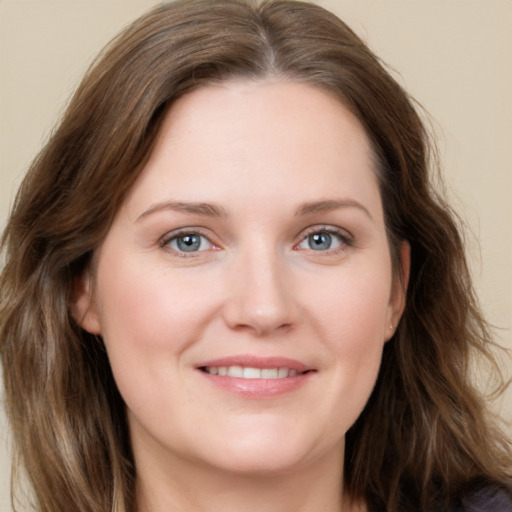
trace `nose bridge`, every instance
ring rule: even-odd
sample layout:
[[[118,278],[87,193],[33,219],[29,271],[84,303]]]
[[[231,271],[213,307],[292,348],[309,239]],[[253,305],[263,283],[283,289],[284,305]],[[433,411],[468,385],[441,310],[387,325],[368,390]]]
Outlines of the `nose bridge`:
[[[293,322],[293,314],[294,306],[289,287],[289,274],[277,249],[269,244],[261,243],[252,246],[240,252],[232,269],[231,289],[226,307],[226,319],[229,325],[234,328],[246,328],[252,330],[259,335],[263,335],[280,328],[290,326]]]

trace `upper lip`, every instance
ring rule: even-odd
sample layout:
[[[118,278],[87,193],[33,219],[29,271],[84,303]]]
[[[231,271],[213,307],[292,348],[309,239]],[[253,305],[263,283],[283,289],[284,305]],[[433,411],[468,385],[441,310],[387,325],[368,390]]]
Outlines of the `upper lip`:
[[[237,366],[264,369],[267,368],[286,368],[295,370],[298,372],[303,372],[314,369],[297,360],[279,356],[263,357],[251,355],[235,355],[226,357],[204,361],[198,364],[196,368],[213,367],[222,367]]]

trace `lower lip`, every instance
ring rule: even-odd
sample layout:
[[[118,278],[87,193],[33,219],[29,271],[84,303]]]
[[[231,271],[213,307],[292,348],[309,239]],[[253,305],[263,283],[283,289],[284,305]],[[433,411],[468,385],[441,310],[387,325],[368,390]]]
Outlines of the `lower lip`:
[[[307,383],[315,372],[309,372],[291,377],[276,379],[248,379],[225,376],[213,375],[201,370],[198,370],[209,383],[225,391],[250,399],[264,399],[276,397],[290,393],[298,389]]]

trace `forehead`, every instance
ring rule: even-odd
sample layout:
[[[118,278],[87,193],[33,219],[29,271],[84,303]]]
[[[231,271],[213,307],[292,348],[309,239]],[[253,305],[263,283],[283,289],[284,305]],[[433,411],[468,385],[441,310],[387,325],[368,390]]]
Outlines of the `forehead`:
[[[130,196],[130,200],[138,210],[149,203],[171,199],[226,202],[235,206],[238,196],[266,202],[279,201],[295,195],[298,201],[326,199],[326,195],[356,195],[358,200],[381,206],[370,144],[362,125],[354,115],[333,95],[309,84],[268,80],[263,81],[234,80],[200,88],[176,101],[166,116],[150,158]]]

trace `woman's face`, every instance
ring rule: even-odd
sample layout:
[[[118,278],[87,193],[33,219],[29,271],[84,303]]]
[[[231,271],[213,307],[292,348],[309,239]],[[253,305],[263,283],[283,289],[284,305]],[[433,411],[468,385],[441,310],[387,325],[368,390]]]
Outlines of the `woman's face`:
[[[368,140],[360,123],[340,102],[321,90],[305,84],[271,81],[232,81],[195,90],[175,103],[164,123],[151,158],[118,213],[98,253],[92,283],[86,276],[76,304],[84,328],[103,337],[116,381],[126,405],[135,458],[139,466],[176,467],[188,463],[242,473],[290,470],[318,463],[341,463],[345,433],[362,411],[375,383],[384,343],[391,335],[403,308],[403,292],[393,275],[380,195]]]

